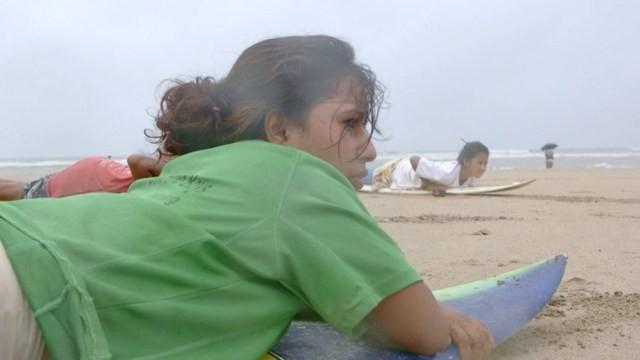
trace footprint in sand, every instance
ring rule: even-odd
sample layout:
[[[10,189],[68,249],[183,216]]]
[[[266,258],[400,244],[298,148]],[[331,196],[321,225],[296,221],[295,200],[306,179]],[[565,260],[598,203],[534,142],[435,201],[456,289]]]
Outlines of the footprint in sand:
[[[511,260],[507,262],[509,263],[507,264],[503,263],[499,263],[497,266],[499,267],[503,267],[508,265],[509,264],[517,264],[522,262],[518,260]]]
[[[586,284],[587,281],[585,279],[578,277],[572,277],[572,278],[566,281],[565,282],[565,283],[570,284],[575,284],[582,285]]]
[[[481,230],[476,231],[472,233],[472,235],[479,236],[486,236],[490,234],[491,232],[489,230],[485,229],[481,229]]]

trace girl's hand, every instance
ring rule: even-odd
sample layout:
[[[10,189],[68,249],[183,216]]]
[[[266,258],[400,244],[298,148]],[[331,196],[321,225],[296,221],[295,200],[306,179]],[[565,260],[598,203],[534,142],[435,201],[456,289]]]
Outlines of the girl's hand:
[[[457,345],[462,360],[487,360],[491,351],[495,348],[495,344],[493,336],[487,327],[481,321],[463,314],[446,305],[441,304],[442,309],[449,323],[450,336],[452,341]]]

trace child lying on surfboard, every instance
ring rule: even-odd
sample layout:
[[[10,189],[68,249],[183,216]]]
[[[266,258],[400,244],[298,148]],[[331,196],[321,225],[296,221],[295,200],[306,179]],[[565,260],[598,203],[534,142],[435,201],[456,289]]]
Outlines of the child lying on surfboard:
[[[161,156],[157,158],[140,154],[133,154],[127,158],[127,165],[104,157],[90,157],[82,159],[60,171],[28,182],[23,182],[4,179],[0,179],[0,199],[5,201],[22,199],[52,197],[63,197],[77,194],[93,192],[125,192],[134,181],[141,178],[157,176],[171,157]]]
[[[0,310],[0,348],[6,358],[41,359],[45,350],[54,359],[259,359],[279,341],[300,309],[308,307],[343,333],[375,339],[387,347],[423,354],[435,353],[455,342],[463,360],[486,360],[494,345],[492,335],[481,322],[438,302],[420,274],[410,265],[401,249],[376,222],[357,196],[368,163],[377,156],[371,141],[384,91],[369,67],[356,63],[352,46],[336,38],[320,35],[266,39],[244,50],[223,80],[202,76],[189,81],[175,81],[162,98],[156,120],[164,150],[180,157],[168,163],[159,176],[135,182],[125,194],[86,194],[71,197],[0,203]]]
[[[396,190],[424,189],[437,191],[450,188],[471,186],[474,179],[481,177],[486,169],[489,156],[489,150],[482,142],[474,141],[465,143],[456,161],[433,161],[416,155],[406,158],[391,161],[377,168],[373,171],[371,184],[373,189],[390,188]]]

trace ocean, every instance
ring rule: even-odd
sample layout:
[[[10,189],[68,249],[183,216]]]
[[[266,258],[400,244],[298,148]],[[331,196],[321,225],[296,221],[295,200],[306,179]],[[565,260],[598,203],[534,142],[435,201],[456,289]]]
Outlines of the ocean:
[[[604,148],[582,149],[565,149],[559,148],[554,151],[554,168],[575,169],[594,169],[598,168],[615,169],[631,169],[640,168],[640,148]],[[507,149],[490,149],[491,153],[489,159],[488,170],[496,170],[541,169],[545,168],[545,161],[543,152],[539,150]],[[404,152],[394,152],[380,153],[372,165],[382,164],[395,158],[405,157],[415,154],[434,160],[444,161],[455,160],[459,154],[455,151],[436,151],[410,153]]]
[[[0,178],[5,177],[28,179],[33,179],[56,172],[72,164],[81,159],[76,157],[62,157],[58,158],[36,158],[14,159],[0,159]],[[126,157],[112,157],[113,160],[126,164]]]
[[[554,168],[575,169],[635,169],[640,168],[640,148],[571,149],[558,148],[555,152]],[[29,179],[50,174],[74,163],[80,158],[33,158],[31,159],[0,159],[0,177],[17,177],[25,179]],[[543,169],[545,165],[544,156],[540,150],[507,149],[491,149],[488,170],[493,171],[527,169]],[[457,156],[457,151],[423,151],[421,152],[385,152],[379,153],[377,159],[371,164],[371,168],[396,158],[409,156],[414,154],[423,156],[427,158],[440,161],[455,160]],[[125,163],[125,157],[114,157],[114,160]]]

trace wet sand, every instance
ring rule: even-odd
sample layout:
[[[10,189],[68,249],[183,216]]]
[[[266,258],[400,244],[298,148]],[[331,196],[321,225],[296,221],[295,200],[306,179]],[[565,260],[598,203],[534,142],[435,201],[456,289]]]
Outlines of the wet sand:
[[[361,194],[361,198],[380,224],[402,247],[411,263],[421,272],[425,281],[434,289],[450,286],[499,274],[557,254],[567,254],[569,258],[566,273],[559,290],[548,306],[531,322],[512,338],[498,347],[492,359],[640,359],[640,231],[640,170],[572,170],[553,169],[547,170],[488,172],[478,185],[491,185],[535,178],[536,182],[523,188],[491,196],[448,196],[444,197]]]

